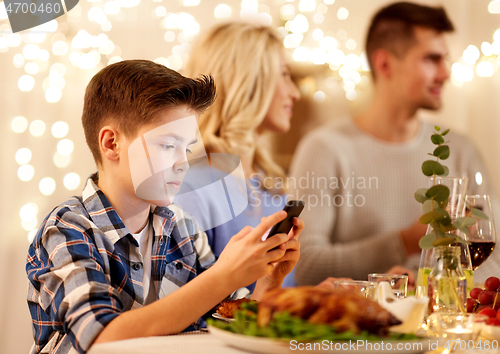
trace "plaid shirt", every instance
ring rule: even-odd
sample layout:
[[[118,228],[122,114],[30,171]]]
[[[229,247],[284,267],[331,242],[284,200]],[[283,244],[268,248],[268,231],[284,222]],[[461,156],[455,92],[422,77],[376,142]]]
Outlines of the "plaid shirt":
[[[43,222],[28,252],[26,269],[29,281],[28,302],[31,315],[35,342],[31,353],[85,353],[103,328],[122,312],[142,306],[145,301],[142,288],[143,266],[138,244],[103,193],[97,186],[97,174],[90,176],[81,197],[74,197],[54,209]],[[215,260],[204,232],[199,230],[197,222],[174,204],[166,208],[152,206],[149,221],[153,228],[151,279],[155,287],[157,298],[163,297],[185,284],[213,264]]]

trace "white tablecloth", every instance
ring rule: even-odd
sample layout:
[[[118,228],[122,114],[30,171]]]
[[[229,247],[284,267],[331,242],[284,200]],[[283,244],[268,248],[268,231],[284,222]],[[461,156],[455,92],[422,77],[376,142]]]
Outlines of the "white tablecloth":
[[[213,354],[248,354],[248,352],[243,351],[226,346],[219,340],[215,338],[209,332],[190,332],[177,335],[133,339],[93,345],[88,354],[178,354],[198,354],[202,353]]]
[[[248,354],[252,352],[252,348],[248,348],[248,352],[228,346],[223,342],[207,332],[190,332],[177,335],[155,337],[141,338],[112,342],[94,345],[87,354]],[[484,350],[465,351],[457,350],[452,354],[498,354],[500,351],[488,350]],[[441,350],[427,352],[426,354],[449,354],[449,352]],[[292,352],[307,353],[307,350],[296,350]],[[389,353],[397,354],[396,350]],[[387,354],[382,352],[379,354]],[[330,352],[325,350],[325,353]]]

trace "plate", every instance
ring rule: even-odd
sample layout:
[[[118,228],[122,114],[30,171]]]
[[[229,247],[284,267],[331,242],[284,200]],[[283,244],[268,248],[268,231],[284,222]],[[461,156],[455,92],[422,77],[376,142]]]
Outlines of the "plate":
[[[220,320],[228,322],[232,322],[236,320],[234,318],[230,318],[224,317],[217,313],[213,313],[212,316],[213,317]]]
[[[422,353],[431,350],[430,345],[434,341],[427,339],[421,339],[402,341],[368,341],[334,342],[327,341],[303,343],[288,339],[280,339],[256,337],[233,333],[209,325],[208,328],[210,333],[216,338],[220,340],[229,346],[243,350],[258,353],[265,353],[282,354],[297,353],[297,351],[305,351],[308,353],[323,353],[327,352],[346,353],[369,354],[378,354],[391,352],[405,354],[413,354]],[[392,348],[387,347],[390,344]]]
[[[482,336],[490,340],[496,340],[500,341],[500,326],[485,325],[482,329],[481,332],[481,336]]]

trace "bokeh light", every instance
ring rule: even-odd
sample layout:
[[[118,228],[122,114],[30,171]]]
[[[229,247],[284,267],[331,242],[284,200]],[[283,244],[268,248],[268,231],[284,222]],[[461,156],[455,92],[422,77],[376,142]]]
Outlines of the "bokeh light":
[[[16,151],[15,158],[16,162],[21,165],[24,165],[29,163],[32,157],[32,155],[31,150],[30,150],[27,148],[22,148]]]
[[[220,4],[216,6],[214,10],[214,14],[215,18],[228,18],[230,17],[232,12],[231,7],[225,4]]]
[[[20,208],[19,215],[22,220],[31,220],[35,218],[36,218],[38,211],[38,206],[34,203],[27,203]]]
[[[299,5],[299,11],[304,12],[311,12],[315,10],[316,9],[316,5],[315,0],[300,0]]]
[[[55,191],[56,185],[55,180],[49,177],[44,177],[39,183],[39,189],[41,193],[45,196],[50,196]]]
[[[320,103],[324,101],[326,97],[325,93],[322,91],[316,91],[313,96],[314,101]]]
[[[45,97],[48,102],[53,103],[57,102],[61,99],[62,95],[62,92],[60,88],[55,87],[51,87],[47,89],[45,93]]]
[[[486,61],[481,61],[476,67],[476,73],[481,77],[489,77],[493,76],[494,72],[494,68],[492,64],[490,62]]]
[[[26,92],[31,91],[33,88],[35,84],[35,81],[33,77],[29,75],[23,75],[19,78],[18,82],[18,86],[21,91]]]
[[[340,20],[346,20],[348,18],[349,12],[345,7],[340,7],[337,13],[337,18]]]
[[[74,173],[69,173],[64,177],[63,182],[64,186],[69,190],[75,190],[80,184],[80,177],[78,174]]]
[[[310,53],[309,49],[305,47],[301,46],[301,47],[296,48],[293,53],[293,59],[296,61],[306,61],[309,59]]]
[[[63,168],[68,166],[71,160],[71,159],[70,155],[62,155],[58,152],[56,152],[53,157],[53,161],[56,166],[60,168]]]
[[[357,92],[353,90],[350,90],[346,92],[346,97],[349,101],[353,101],[357,96]]]
[[[39,120],[35,120],[30,124],[29,129],[30,133],[34,136],[42,136],[45,130],[45,124],[43,121]]]
[[[25,182],[30,180],[33,178],[34,174],[34,169],[31,165],[25,164],[27,165],[23,165],[18,168],[17,174],[20,180],[25,181]]]
[[[53,124],[51,130],[52,135],[56,138],[62,138],[64,137],[68,134],[69,130],[69,124],[63,121],[58,121]]]
[[[28,220],[22,220],[21,224],[23,228],[27,231],[29,231],[33,230],[37,227],[38,223],[36,216],[35,218]]]
[[[11,127],[13,131],[17,133],[21,133],[25,131],[26,130],[28,126],[28,122],[26,118],[22,116],[17,116],[11,120]]]
[[[57,143],[57,151],[62,155],[69,155],[73,152],[74,146],[73,142],[71,140],[67,139],[63,139]]]

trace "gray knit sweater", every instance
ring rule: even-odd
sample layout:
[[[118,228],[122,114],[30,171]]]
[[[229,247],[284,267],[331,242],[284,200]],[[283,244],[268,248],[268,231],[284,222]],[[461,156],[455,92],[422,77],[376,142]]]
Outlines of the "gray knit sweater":
[[[296,280],[300,285],[317,284],[327,277],[350,277],[354,279],[366,279],[368,273],[386,271],[392,266],[399,264],[403,265],[408,261],[398,231],[411,226],[421,215],[421,204],[415,201],[413,195],[417,189],[427,187],[427,181],[421,170],[421,165],[435,147],[429,140],[434,127],[428,123],[422,122],[416,137],[405,143],[388,143],[375,138],[359,129],[349,117],[329,125],[321,127],[307,135],[300,143],[292,162],[289,184],[291,198],[305,200],[306,206],[302,214],[305,227],[300,237],[301,245],[301,257],[296,267]],[[443,163],[449,167],[449,176],[469,176],[468,194],[490,194],[483,164],[475,148],[468,139],[452,131],[447,137],[450,141],[451,157]],[[500,276],[500,246],[490,258],[475,273],[475,281],[483,281],[490,275]],[[413,264],[418,263],[419,254],[413,257]],[[478,185],[479,173],[482,177],[482,184]]]

